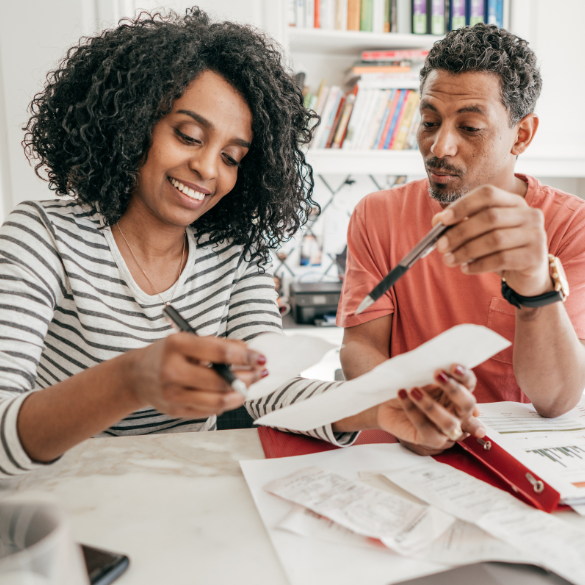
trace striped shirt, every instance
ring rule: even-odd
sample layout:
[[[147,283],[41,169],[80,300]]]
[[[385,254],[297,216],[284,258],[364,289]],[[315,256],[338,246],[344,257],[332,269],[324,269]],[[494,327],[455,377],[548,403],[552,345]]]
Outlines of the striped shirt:
[[[40,391],[90,367],[132,349],[141,348],[168,335],[173,331],[162,315],[162,304],[158,295],[149,295],[137,286],[118,249],[111,231],[97,212],[75,200],[50,200],[41,202],[25,202],[16,207],[0,230],[0,478],[25,473],[39,465],[27,456],[17,434],[17,416],[21,405],[31,391]],[[225,337],[247,341],[260,334],[282,330],[271,273],[245,258],[242,246],[229,243],[209,245],[204,236],[197,245],[194,228],[187,228],[189,251],[186,265],[177,283],[172,303],[199,335]],[[128,416],[103,432],[101,437],[189,431],[216,430],[216,417],[196,420],[176,419],[150,408],[145,408]],[[296,378],[269,396],[245,404],[254,418],[294,402],[334,388],[339,384]],[[306,434],[342,445],[352,443],[355,433],[333,434],[330,424]],[[170,296],[172,288],[161,295],[165,299]]]

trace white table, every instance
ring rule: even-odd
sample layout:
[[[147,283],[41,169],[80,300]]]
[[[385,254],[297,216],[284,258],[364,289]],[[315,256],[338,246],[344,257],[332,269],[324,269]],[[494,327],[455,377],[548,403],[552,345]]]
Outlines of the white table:
[[[55,464],[30,475],[0,482],[0,496],[10,492],[42,492],[55,498],[69,513],[75,538],[80,542],[128,554],[131,560],[130,568],[116,583],[121,585],[254,584],[286,585],[287,581],[255,506],[238,464],[239,459],[264,459],[256,428],[206,433],[182,433],[147,436],[91,439],[73,449]]]
[[[130,569],[116,582],[120,585],[165,585],[222,584],[287,585],[287,580],[259,516],[238,464],[239,460],[264,458],[256,428],[205,433],[182,433],[147,436],[91,439],[71,450],[57,463],[23,477],[1,481],[0,496],[13,492],[41,493],[50,495],[67,510],[70,516],[75,538],[80,542],[128,554],[131,560]],[[572,512],[561,512],[563,519],[584,526],[585,519]],[[456,581],[452,585],[469,585]]]

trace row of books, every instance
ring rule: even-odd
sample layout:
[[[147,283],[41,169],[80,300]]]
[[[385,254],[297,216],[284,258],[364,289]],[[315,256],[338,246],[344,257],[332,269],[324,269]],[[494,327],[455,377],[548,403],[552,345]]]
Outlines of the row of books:
[[[444,35],[447,31],[482,22],[503,26],[504,0],[288,0],[287,20],[289,25],[301,28],[312,28],[330,30],[350,30],[381,33],[407,32],[417,34]],[[399,20],[408,13],[407,20],[411,21],[410,31],[399,30]]]
[[[356,61],[348,71],[345,81],[346,85],[353,85],[358,78],[365,77],[371,79],[378,77],[386,83],[386,87],[417,87],[420,70],[429,51],[420,49],[412,50],[375,50],[363,51],[360,60]]]
[[[345,93],[337,86],[326,87],[322,82],[317,94],[305,93],[305,105],[318,113],[322,120],[315,133],[309,149],[338,148],[349,150],[403,150],[416,148],[416,135],[420,121],[419,105],[420,95],[415,90],[409,89],[371,87],[366,83],[358,83],[351,92]]]

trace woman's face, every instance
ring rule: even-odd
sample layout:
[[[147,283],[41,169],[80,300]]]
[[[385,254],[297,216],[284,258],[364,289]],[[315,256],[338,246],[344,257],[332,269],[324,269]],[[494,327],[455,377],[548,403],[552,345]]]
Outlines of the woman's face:
[[[236,183],[239,165],[249,149],[252,141],[252,114],[246,102],[224,78],[212,71],[204,71],[188,87],[182,97],[175,101],[171,112],[161,119],[153,128],[152,143],[146,163],[139,171],[138,183],[131,204],[141,204],[165,224],[185,227],[192,223],[214,206],[233,189]]]

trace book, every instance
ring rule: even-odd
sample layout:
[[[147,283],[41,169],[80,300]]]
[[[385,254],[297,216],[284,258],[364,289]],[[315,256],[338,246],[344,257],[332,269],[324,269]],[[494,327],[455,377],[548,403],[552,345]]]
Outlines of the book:
[[[287,26],[296,26],[296,6],[297,0],[286,0],[286,22]]]
[[[398,98],[392,119],[385,141],[383,148],[386,150],[390,149],[392,141],[393,136],[396,128],[397,123],[406,95],[409,90],[400,90]]]
[[[405,147],[408,134],[414,114],[420,101],[420,97],[418,93],[410,90],[404,109],[404,113],[400,122],[400,126],[397,130],[395,139],[392,148],[394,150],[403,150]]]
[[[349,120],[345,138],[341,146],[343,149],[350,150],[354,148],[355,138],[356,140],[360,122],[362,118],[365,105],[368,99],[368,95],[372,90],[362,88],[361,84],[357,84],[358,90],[351,115]]]
[[[398,32],[397,8],[397,0],[389,0],[389,17],[390,29],[388,32],[394,33]]]
[[[361,57],[361,61],[401,61],[405,60],[416,61],[424,61],[429,52],[428,50],[418,49],[413,50],[409,49],[405,49],[401,50],[377,50],[363,51]]]
[[[348,0],[347,17],[347,30],[353,30],[360,31],[361,9],[361,0]]]
[[[354,145],[354,150],[361,150],[364,142],[364,138],[367,132],[368,132],[369,124],[372,118],[372,114],[375,108],[379,98],[380,92],[376,90],[369,92],[362,114],[362,119],[360,122]]]
[[[363,142],[361,146],[361,150],[371,150],[376,143],[384,114],[387,108],[391,90],[380,90],[374,109],[373,107],[372,115],[367,132],[365,134]]]
[[[409,97],[413,92],[412,90],[405,90],[405,94],[399,111],[393,131],[391,139],[388,146],[388,149],[393,150],[399,132],[401,127],[402,121],[404,117]]]
[[[352,92],[347,97],[344,108],[335,136],[334,141],[331,147],[334,148],[341,148],[344,142],[346,136],[349,123],[355,103],[359,87],[357,83]]]
[[[357,62],[349,72],[354,76],[358,76],[371,73],[380,74],[407,73],[411,71],[410,65],[406,65],[394,62],[379,62],[377,64]]]
[[[427,34],[427,22],[428,18],[427,11],[427,0],[412,0],[412,34]]]
[[[445,9],[446,7],[446,0],[428,0],[427,33],[435,35],[443,35],[446,33],[447,23],[447,17]]]
[[[314,2],[314,15],[313,28],[317,28],[315,29],[321,28],[321,4],[322,0],[313,0]]]
[[[295,26],[298,28],[304,28],[305,24],[305,19],[304,12],[305,8],[304,4],[304,0],[295,0]]]
[[[315,0],[304,0],[305,10],[304,9],[305,21],[305,28],[314,28],[315,24]]]
[[[479,23],[484,23],[486,15],[485,12],[485,0],[467,0],[466,21],[469,26],[473,26]]]
[[[412,34],[412,0],[396,0],[396,4],[397,32],[401,34]]]
[[[500,28],[504,27],[503,26],[503,8],[504,0],[486,0],[486,22],[489,24],[494,24]]]
[[[326,143],[330,133],[332,124],[337,111],[342,92],[341,88],[337,86],[332,86],[328,93],[327,100],[323,109],[321,125],[318,128],[313,140],[314,148],[318,149],[323,148]]]
[[[383,33],[384,29],[386,0],[373,0],[372,15],[372,31],[375,33]]]
[[[373,150],[379,149],[380,144],[384,137],[384,132],[387,126],[387,122],[389,115],[391,104],[393,100],[394,95],[396,92],[395,88],[389,91],[388,99],[386,103],[385,111],[378,129],[378,134],[377,132],[376,138],[371,148]]]
[[[347,98],[347,95],[342,95],[338,105],[328,137],[323,148],[330,148],[334,140],[336,133]]]
[[[466,0],[450,0],[449,23],[449,30],[455,30],[462,27],[466,26]]]
[[[389,102],[388,112],[388,116],[385,122],[384,128],[383,128],[380,141],[378,145],[378,149],[383,149],[387,138],[394,115],[398,101],[400,97],[401,91],[400,89],[395,89]]]
[[[335,8],[336,9],[335,20],[335,30],[347,30],[348,26],[348,0],[337,0]]]
[[[373,4],[374,0],[361,0],[360,22],[360,26],[359,30],[362,31],[369,32],[373,31]]]
[[[412,120],[411,125],[408,132],[405,147],[405,149],[418,149],[417,140],[417,136],[419,125],[420,125],[421,117],[419,108],[416,108]]]
[[[320,117],[324,107],[327,97],[329,90],[329,88],[325,86],[325,80],[323,79],[318,90],[317,95],[316,104],[314,110]]]

